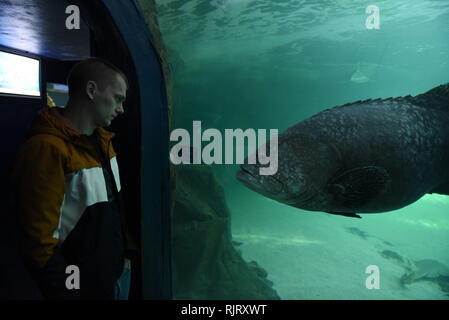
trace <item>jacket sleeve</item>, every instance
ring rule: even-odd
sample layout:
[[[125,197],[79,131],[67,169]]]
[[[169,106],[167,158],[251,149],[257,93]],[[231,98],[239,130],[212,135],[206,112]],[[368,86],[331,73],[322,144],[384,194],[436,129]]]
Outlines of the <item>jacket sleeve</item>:
[[[73,297],[76,290],[69,290],[65,288],[66,276],[65,271],[67,264],[57,248],[58,241],[57,234],[60,217],[60,210],[64,197],[64,164],[65,158],[54,144],[34,137],[29,140],[18,150],[12,168],[11,180],[14,187],[19,231],[19,242],[25,262],[43,292],[44,296],[48,298],[63,298]]]

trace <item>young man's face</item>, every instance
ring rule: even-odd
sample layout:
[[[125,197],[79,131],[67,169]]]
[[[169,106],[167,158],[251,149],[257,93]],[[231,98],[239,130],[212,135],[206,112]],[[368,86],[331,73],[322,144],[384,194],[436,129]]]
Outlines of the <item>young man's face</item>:
[[[93,104],[94,108],[93,113],[93,118],[94,122],[97,127],[108,127],[111,123],[113,119],[120,115],[124,113],[123,103],[126,98],[126,92],[127,88],[124,79],[117,73],[114,78],[108,81],[108,84],[102,92],[98,87],[93,100]]]

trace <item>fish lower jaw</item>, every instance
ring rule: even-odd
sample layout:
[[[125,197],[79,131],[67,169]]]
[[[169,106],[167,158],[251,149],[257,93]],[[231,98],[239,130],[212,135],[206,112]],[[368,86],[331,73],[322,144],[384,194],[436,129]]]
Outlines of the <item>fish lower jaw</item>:
[[[259,182],[251,175],[246,172],[242,171],[238,171],[236,176],[239,181],[243,184],[249,189],[257,193],[274,200],[278,200],[276,194],[268,192],[266,189],[261,186]]]

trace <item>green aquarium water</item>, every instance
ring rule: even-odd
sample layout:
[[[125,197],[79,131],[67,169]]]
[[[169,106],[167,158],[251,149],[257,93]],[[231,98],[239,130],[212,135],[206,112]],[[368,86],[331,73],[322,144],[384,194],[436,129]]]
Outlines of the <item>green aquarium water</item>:
[[[184,128],[191,132],[193,120],[201,120],[202,128],[216,128],[222,132],[228,128],[276,129],[280,132],[309,117],[328,108],[357,100],[416,95],[449,81],[449,0],[381,0],[377,1],[341,0],[157,0],[158,18],[170,61],[174,87],[173,128]],[[362,214],[360,219],[302,210],[270,199],[248,189],[235,178],[238,164],[213,164],[213,171],[223,187],[231,217],[231,234],[244,260],[257,262],[267,273],[267,277],[281,299],[449,299],[449,195],[426,195],[414,203],[399,210],[375,214]],[[367,7],[376,5],[378,15]]]

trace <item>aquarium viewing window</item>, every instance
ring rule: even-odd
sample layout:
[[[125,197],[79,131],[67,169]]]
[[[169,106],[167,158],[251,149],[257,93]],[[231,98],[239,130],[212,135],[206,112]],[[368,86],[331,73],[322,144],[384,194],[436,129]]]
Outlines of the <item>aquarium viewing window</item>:
[[[68,94],[68,86],[63,84],[53,83],[47,83],[47,91],[50,92],[61,93]]]
[[[0,51],[0,94],[17,95],[23,96],[40,97],[40,61],[37,59],[27,57],[15,54]]]

